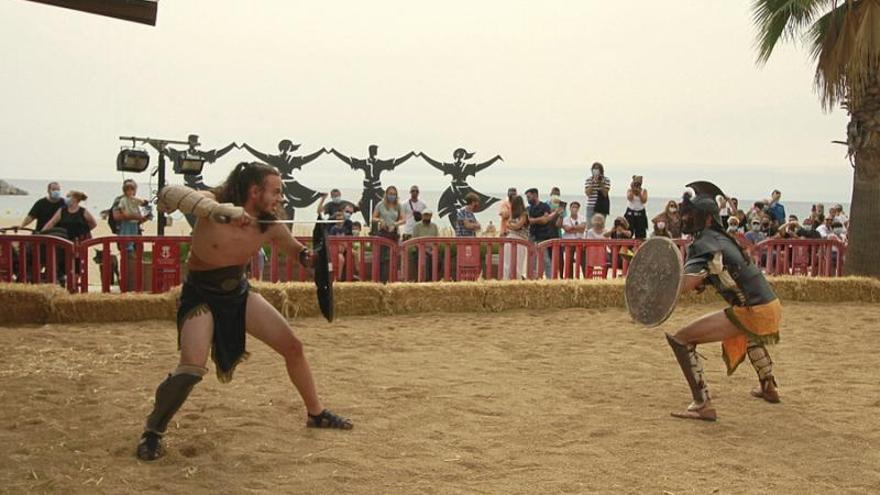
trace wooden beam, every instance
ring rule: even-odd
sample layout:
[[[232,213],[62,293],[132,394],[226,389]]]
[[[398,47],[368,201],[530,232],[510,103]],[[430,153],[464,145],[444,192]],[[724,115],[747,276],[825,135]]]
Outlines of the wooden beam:
[[[56,6],[125,20],[155,26],[157,14],[157,1],[145,0],[28,0],[28,1]]]

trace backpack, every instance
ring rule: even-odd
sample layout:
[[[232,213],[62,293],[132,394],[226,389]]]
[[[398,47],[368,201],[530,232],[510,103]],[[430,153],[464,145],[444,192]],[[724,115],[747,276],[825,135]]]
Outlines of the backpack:
[[[108,212],[107,218],[107,222],[110,229],[113,234],[118,234],[119,228],[118,222],[114,219],[113,215],[113,211],[118,207],[119,201],[122,196],[117,196],[114,200]]]

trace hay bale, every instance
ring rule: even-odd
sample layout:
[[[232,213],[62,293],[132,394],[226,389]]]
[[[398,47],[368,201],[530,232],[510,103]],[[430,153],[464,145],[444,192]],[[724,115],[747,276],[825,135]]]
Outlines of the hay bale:
[[[600,309],[610,307],[625,307],[624,288],[625,283],[623,279],[619,279],[599,280],[592,279],[586,280],[578,281],[578,289],[576,297],[577,307],[595,309]]]
[[[288,295],[283,284],[260,282],[251,282],[252,291],[262,296],[267,302],[284,315],[289,318],[290,316],[285,314],[291,310],[288,303]]]
[[[374,315],[382,315],[393,314],[388,305],[390,288],[394,285],[403,285],[410,286],[416,284],[390,284],[386,285],[375,283],[341,283],[334,285],[335,314],[339,316]],[[319,314],[313,285],[309,297],[309,301],[316,306],[316,314]]]
[[[384,302],[387,314],[406,314],[426,312],[456,313],[477,312],[484,312],[484,306],[485,282],[434,282],[430,283],[397,283],[384,286]]]
[[[540,280],[538,281],[487,281],[481,283],[485,291],[483,306],[484,311],[497,312],[520,309],[557,309],[578,307],[578,293],[580,289],[580,282],[573,280]]]
[[[83,294],[66,294],[55,299],[49,319],[52,323],[109,322],[156,320],[165,320],[174,321],[176,317],[177,303],[176,293],[151,294],[147,293],[87,293]]]
[[[284,291],[286,300],[285,299],[286,306],[282,312],[288,319],[300,317],[313,317],[321,315],[317,304],[316,293],[316,289],[314,283],[298,282],[291,282],[282,284],[274,284]],[[334,296],[337,308],[339,307],[338,298],[339,292],[337,288],[338,286],[334,286]]]
[[[53,302],[56,298],[66,296],[67,292],[61,287],[51,284],[24,284],[0,283],[0,325],[11,325],[27,323],[42,324],[47,322],[52,310]]]

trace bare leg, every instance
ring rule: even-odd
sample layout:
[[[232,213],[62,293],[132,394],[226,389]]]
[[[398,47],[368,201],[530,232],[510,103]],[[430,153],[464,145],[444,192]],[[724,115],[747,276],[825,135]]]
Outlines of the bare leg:
[[[284,358],[289,376],[304,402],[309,414],[316,415],[323,411],[323,407],[318,397],[315,384],[307,361],[303,351],[302,343],[296,338],[284,317],[259,294],[251,292],[248,297],[246,316],[246,328],[249,333],[263,342],[277,352]]]

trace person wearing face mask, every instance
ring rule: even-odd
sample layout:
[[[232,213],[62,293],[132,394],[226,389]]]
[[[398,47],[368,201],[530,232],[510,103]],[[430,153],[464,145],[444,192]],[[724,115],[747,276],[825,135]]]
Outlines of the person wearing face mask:
[[[750,223],[750,227],[749,231],[745,234],[745,238],[753,245],[763,241],[767,238],[766,234],[762,230],[762,222],[758,219],[753,219]]]
[[[421,214],[428,206],[418,198],[420,193],[418,186],[414,185],[410,187],[410,197],[406,202],[402,204],[402,208],[406,222],[403,226],[403,231],[402,240],[406,241],[413,237],[413,228],[421,219]]]
[[[65,201],[66,207],[58,210],[53,216],[44,226],[42,231],[47,231],[56,227],[64,229],[67,233],[68,240],[77,241],[91,238],[90,232],[97,226],[96,220],[88,210],[80,204],[88,198],[84,193],[77,191],[69,191]]]
[[[728,220],[727,231],[731,235],[735,236],[740,233],[740,219],[736,216],[730,216]]]
[[[591,218],[594,214],[599,213],[606,216],[610,213],[610,202],[609,195],[611,184],[610,179],[604,175],[604,167],[601,163],[596,162],[591,165],[590,175],[585,182],[585,194],[587,198],[587,218]]]
[[[399,202],[397,189],[394,185],[386,188],[384,196],[381,202],[377,204],[373,212],[371,228],[375,229],[375,235],[391,240],[396,244],[399,242],[399,236],[398,229],[405,221],[402,208]],[[380,257],[380,276],[382,282],[387,282],[389,278],[390,260],[390,251],[388,248],[380,247],[381,256]]]
[[[655,225],[660,222],[664,222],[668,233],[671,238],[681,238],[682,233],[681,226],[681,221],[677,202],[673,200],[669,200],[663,212],[657,215],[652,219],[652,223]]]
[[[36,230],[41,231],[49,221],[65,204],[61,193],[61,189],[58,182],[50,182],[47,186],[47,194],[35,202],[29,212],[21,223],[20,227],[26,227],[35,220],[37,221]]]
[[[336,211],[341,211],[347,208],[351,208],[353,212],[359,211],[358,206],[349,201],[342,199],[341,192],[339,189],[333,188],[329,193],[329,201],[324,205],[327,195],[326,193],[322,194],[322,199],[320,203],[324,207],[319,207],[318,211],[319,215],[321,213],[328,218],[335,218]]]
[[[437,225],[432,222],[433,216],[433,211],[426,208],[421,211],[421,220],[413,226],[412,237],[413,239],[425,237],[439,237],[439,229]],[[425,249],[424,265],[423,272],[425,277],[425,281],[430,281],[434,280],[432,271],[433,267],[433,247],[429,245]],[[413,249],[410,253],[410,267],[417,267],[418,259],[418,251]],[[418,277],[418,269],[411,270],[410,276],[410,280],[415,281]],[[439,261],[442,263],[442,257]]]

